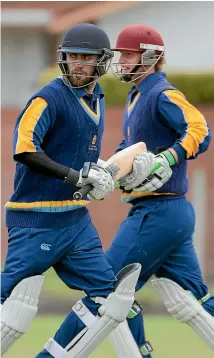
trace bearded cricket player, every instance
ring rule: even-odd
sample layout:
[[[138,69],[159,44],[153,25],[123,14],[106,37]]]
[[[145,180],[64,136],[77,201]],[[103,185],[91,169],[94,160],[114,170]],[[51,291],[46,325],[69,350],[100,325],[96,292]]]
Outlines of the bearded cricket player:
[[[16,162],[16,168],[13,193],[6,205],[6,222],[9,238],[7,255],[1,281],[1,346],[3,355],[11,345],[27,331],[37,312],[38,302],[44,279],[43,273],[52,266],[63,282],[70,288],[85,291],[86,296],[75,304],[55,335],[46,342],[44,348],[37,356],[38,358],[51,357],[86,358],[102,340],[121,322],[125,320],[134,300],[135,287],[140,269],[140,264],[131,265],[123,269],[117,279],[103,252],[100,239],[91,221],[87,207],[89,201],[86,196],[80,201],[73,200],[73,195],[76,190],[89,184],[94,185],[89,196],[96,200],[101,200],[114,190],[114,183],[111,174],[99,165],[99,158],[104,128],[104,96],[101,86],[96,82],[100,77],[106,74],[113,56],[107,34],[98,26],[91,24],[79,24],[68,30],[58,51],[62,76],[58,77],[42,88],[30,98],[17,120],[14,133],[14,158]]]

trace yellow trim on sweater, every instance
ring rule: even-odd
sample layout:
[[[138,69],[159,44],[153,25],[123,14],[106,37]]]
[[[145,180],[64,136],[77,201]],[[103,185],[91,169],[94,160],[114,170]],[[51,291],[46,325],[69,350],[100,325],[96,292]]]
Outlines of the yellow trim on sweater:
[[[187,133],[184,139],[180,143],[182,147],[186,150],[187,154],[187,158],[188,158],[196,154],[198,151],[200,143],[203,143],[204,139],[208,134],[208,130],[206,122],[204,116],[193,106],[187,101],[182,93],[174,90],[168,90],[163,92],[163,93],[167,95],[171,102],[175,103],[183,112],[184,118],[187,124]]]
[[[12,202],[8,201],[5,205],[5,208],[10,210],[19,210],[40,211],[44,211],[48,212],[48,211],[52,212],[57,211],[55,212],[67,211],[72,210],[73,207],[79,207],[88,205],[91,202],[87,200],[79,200],[81,201],[73,200],[66,200],[62,201],[48,201],[28,202]]]
[[[18,135],[15,154],[17,154],[25,152],[36,152],[36,148],[33,142],[33,136],[34,130],[43,112],[47,106],[48,104],[43,98],[37,97],[32,102],[24,113],[20,121],[18,129]]]
[[[84,100],[85,99],[81,98],[79,100],[85,109],[94,119],[98,121],[100,117],[100,106],[99,101],[97,98],[96,103],[96,112],[93,111]]]
[[[130,113],[133,109],[141,94],[140,92],[138,93],[137,94],[131,104],[128,105],[128,113]]]

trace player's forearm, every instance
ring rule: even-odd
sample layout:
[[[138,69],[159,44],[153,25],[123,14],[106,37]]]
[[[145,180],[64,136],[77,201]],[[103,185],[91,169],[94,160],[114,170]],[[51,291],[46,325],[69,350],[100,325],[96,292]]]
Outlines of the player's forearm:
[[[79,176],[79,172],[58,163],[54,161],[50,158],[43,152],[26,152],[14,156],[14,159],[19,162],[29,167],[32,171],[61,180],[65,181],[71,184],[75,184],[78,182]]]
[[[171,154],[172,154],[174,158],[176,163],[180,162],[179,161],[178,154],[173,148],[170,148],[168,149]]]
[[[186,152],[183,148],[178,142],[171,147],[167,149],[163,147],[163,149],[157,152],[159,153],[156,154],[164,154],[167,158],[169,162],[170,166],[174,165],[183,161],[184,160],[186,160]]]
[[[187,153],[185,149],[184,149],[180,143],[176,143],[169,149],[172,150],[172,154],[175,153],[176,153],[175,156],[176,162],[180,163],[181,162],[187,159]]]
[[[174,147],[170,147],[170,148],[164,150],[158,153],[155,157],[159,157],[164,156],[165,159],[167,160],[170,167],[180,162],[178,154],[173,148]]]
[[[169,151],[172,155],[175,160],[175,161],[174,165],[175,164],[179,162],[179,156],[177,152],[174,148],[170,148],[168,149]]]

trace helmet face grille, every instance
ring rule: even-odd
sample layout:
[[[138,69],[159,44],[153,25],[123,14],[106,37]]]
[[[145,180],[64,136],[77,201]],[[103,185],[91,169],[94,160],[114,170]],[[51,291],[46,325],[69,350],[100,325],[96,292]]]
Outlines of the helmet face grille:
[[[141,60],[137,63],[123,63],[122,66],[119,62],[115,62],[111,64],[111,68],[114,74],[117,77],[123,82],[133,82],[137,80],[149,72],[157,63],[163,55],[163,52],[157,55],[155,50],[148,50],[141,54]],[[123,73],[123,67],[127,67],[132,68],[130,72],[127,72]],[[140,72],[139,68],[141,68]]]
[[[59,52],[59,57],[58,64],[62,73],[62,75],[66,77],[70,85],[70,87],[86,87],[96,81],[101,77],[107,73],[110,67],[112,59],[112,54],[107,50],[103,49],[103,55],[99,57],[99,60],[95,62],[81,61],[75,61],[77,60],[72,61],[68,61],[67,58],[66,53],[62,52]],[[84,74],[85,75],[78,74],[78,78],[84,78],[89,80],[83,85],[84,84],[73,85],[72,83],[72,79],[74,75],[69,73],[69,63],[86,66],[93,66],[94,68],[93,74],[89,76]]]

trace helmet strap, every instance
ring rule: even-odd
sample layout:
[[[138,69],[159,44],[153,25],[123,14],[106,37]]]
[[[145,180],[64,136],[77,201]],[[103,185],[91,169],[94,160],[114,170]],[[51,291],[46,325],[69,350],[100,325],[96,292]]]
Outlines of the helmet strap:
[[[132,69],[131,73],[132,71],[132,74],[125,74],[120,76],[121,80],[123,80],[125,82],[130,82],[132,78],[133,74],[135,74],[137,71],[142,65],[142,63],[140,59],[137,65],[136,63],[136,66]]]

